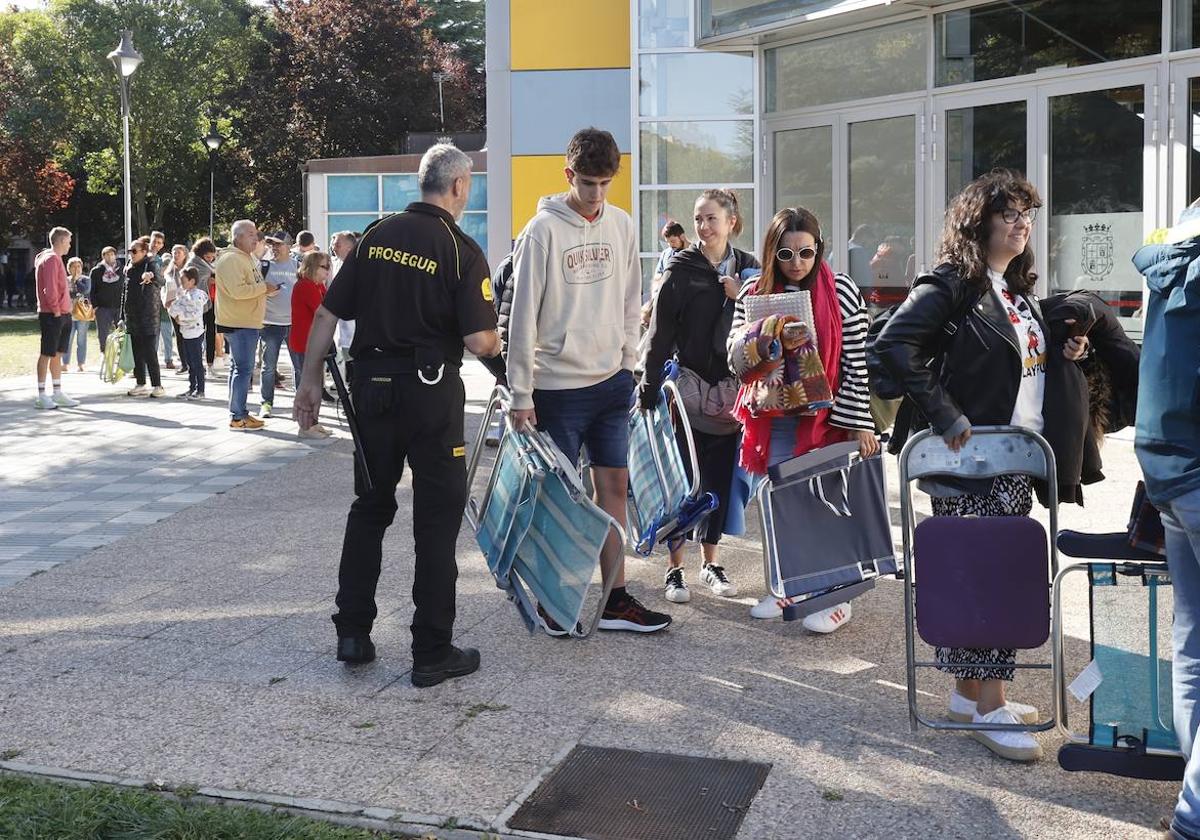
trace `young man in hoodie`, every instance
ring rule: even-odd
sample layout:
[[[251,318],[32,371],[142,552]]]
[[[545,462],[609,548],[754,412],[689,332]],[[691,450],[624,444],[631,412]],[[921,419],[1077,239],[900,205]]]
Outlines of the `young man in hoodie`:
[[[533,427],[546,431],[569,459],[577,464],[582,446],[587,446],[598,505],[622,524],[626,521],[628,414],[631,403],[640,324],[641,280],[635,227],[628,213],[605,202],[607,194],[620,165],[620,151],[611,133],[590,127],[577,132],[567,147],[565,175],[569,191],[540,199],[537,213],[520,235],[514,251],[514,289],[508,336],[508,379],[513,397],[511,420],[517,429]],[[599,623],[599,629],[656,632],[670,625],[670,616],[648,610],[625,590],[623,546],[612,536],[603,551],[602,568],[614,586]],[[543,628],[552,636],[568,633],[538,607]]]
[[[1145,312],[1136,415],[1135,450],[1145,478],[1147,495],[1162,514],[1166,554],[1174,592],[1173,649],[1174,727],[1186,765],[1182,788],[1169,826],[1161,836],[1165,840],[1200,840],[1200,751],[1195,743],[1200,721],[1200,373],[1200,207],[1197,202],[1184,212],[1177,227],[1153,233],[1148,243],[1134,255],[1133,262],[1146,279],[1149,291]]]

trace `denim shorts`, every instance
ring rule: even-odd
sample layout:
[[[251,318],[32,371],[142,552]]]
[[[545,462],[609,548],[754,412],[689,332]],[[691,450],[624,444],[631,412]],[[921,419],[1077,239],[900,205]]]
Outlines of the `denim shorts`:
[[[534,390],[533,399],[539,429],[547,432],[568,458],[578,465],[581,447],[586,445],[590,462],[594,467],[627,468],[629,432],[628,420],[634,389],[633,373],[623,369],[605,381],[585,388],[556,390]]]

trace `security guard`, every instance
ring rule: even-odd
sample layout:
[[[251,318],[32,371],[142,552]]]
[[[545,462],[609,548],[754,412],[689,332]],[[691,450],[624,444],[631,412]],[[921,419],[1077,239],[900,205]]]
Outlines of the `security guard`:
[[[356,461],[355,499],[349,513],[340,564],[336,614],[332,617],[338,633],[337,659],[348,664],[370,663],[376,654],[369,634],[377,614],[375,592],[380,571],[383,537],[397,510],[395,493],[406,459],[413,472],[413,526],[415,553],[412,684],[424,688],[477,670],[480,652],[451,646],[457,573],[455,547],[467,497],[464,428],[465,391],[459,374],[464,345],[496,375],[504,373],[488,267],[482,250],[455,224],[467,204],[471,183],[471,158],[450,144],[438,144],[425,153],[417,173],[423,200],[370,226],[342,266],[315,317],[305,355],[302,384],[295,398],[295,416],[302,429],[314,425],[320,407],[323,365],[339,318],[356,320],[352,356],[351,393],[372,486],[369,491]]]

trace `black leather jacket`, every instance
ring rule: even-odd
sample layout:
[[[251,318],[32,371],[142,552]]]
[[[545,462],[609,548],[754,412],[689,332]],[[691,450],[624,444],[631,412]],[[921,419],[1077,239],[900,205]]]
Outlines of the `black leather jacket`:
[[[904,383],[905,390],[924,420],[916,416],[909,432],[930,425],[937,434],[944,434],[965,417],[972,426],[1010,424],[1021,380],[1023,355],[1009,321],[995,296],[966,281],[955,267],[947,263],[919,279],[905,301],[896,309],[875,341],[874,350],[897,381]],[[929,365],[941,342],[942,327],[956,317],[963,317],[960,326],[948,344],[941,369]],[[1026,296],[1045,336],[1051,336],[1037,299]],[[905,442],[901,439],[891,442],[894,452]]]

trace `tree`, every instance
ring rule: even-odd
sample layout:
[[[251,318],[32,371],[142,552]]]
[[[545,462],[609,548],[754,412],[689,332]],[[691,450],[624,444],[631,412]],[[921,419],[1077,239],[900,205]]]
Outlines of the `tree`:
[[[407,132],[438,129],[438,96],[432,73],[443,71],[451,76],[444,88],[447,127],[453,130],[472,130],[483,126],[483,80],[457,51],[435,38],[428,6],[413,0],[273,0],[271,20],[261,22],[259,34],[270,46],[253,58],[244,83],[227,96],[227,109],[234,114],[232,127],[246,149],[251,200],[250,215],[273,226],[294,227],[301,221],[299,166],[309,159],[404,153]],[[254,109],[239,106],[253,99]]]
[[[483,75],[485,60],[485,0],[433,0],[424,4],[431,11],[425,25],[433,30],[436,38],[444,44],[456,49],[473,73]]]

